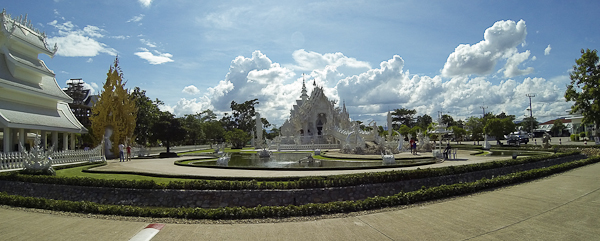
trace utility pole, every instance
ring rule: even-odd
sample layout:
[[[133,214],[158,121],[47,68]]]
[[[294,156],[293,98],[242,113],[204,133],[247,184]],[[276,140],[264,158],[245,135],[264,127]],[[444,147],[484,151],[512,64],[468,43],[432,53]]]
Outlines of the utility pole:
[[[533,132],[533,125],[532,108],[532,103],[531,98],[537,96],[534,94],[527,94],[525,95],[529,98],[530,106],[529,111],[530,109],[530,119],[531,125],[530,134],[534,133]]]
[[[485,109],[489,107],[487,106],[480,106],[481,109],[483,109],[483,114],[482,118],[486,117],[485,116]]]

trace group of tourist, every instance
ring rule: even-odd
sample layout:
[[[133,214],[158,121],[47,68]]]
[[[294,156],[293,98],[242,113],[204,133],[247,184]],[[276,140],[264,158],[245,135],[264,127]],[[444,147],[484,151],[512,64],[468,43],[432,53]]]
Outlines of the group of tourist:
[[[120,162],[129,161],[131,160],[131,147],[129,144],[125,149],[125,145],[123,144],[119,144],[119,148]],[[124,155],[124,151],[126,148],[126,156]]]
[[[413,138],[411,138],[409,142],[411,151],[411,154],[416,155],[417,155],[417,151],[416,146],[417,148],[417,143],[415,139]]]

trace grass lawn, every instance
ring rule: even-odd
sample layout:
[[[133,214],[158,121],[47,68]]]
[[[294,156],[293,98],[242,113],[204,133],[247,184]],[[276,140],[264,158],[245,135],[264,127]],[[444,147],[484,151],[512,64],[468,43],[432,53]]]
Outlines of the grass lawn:
[[[196,179],[168,178],[160,177],[154,177],[141,175],[125,174],[98,173],[92,173],[82,172],[83,169],[89,166],[81,166],[83,167],[78,167],[62,169],[56,171],[57,176],[72,177],[86,177],[100,179],[130,180],[152,180],[158,183],[168,183],[172,181],[185,181],[198,180]]]

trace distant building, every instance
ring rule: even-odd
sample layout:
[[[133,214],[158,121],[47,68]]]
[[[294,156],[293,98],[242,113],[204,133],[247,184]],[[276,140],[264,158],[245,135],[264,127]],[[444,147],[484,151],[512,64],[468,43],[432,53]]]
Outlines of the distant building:
[[[91,116],[93,104],[97,101],[98,97],[97,95],[91,95],[90,90],[84,87],[84,81],[81,79],[70,79],[67,83],[68,87],[64,90],[66,94],[73,98],[73,102],[68,104],[72,111],[75,116],[79,121],[82,124],[87,128],[91,128],[91,123],[89,117]]]
[[[74,133],[87,133],[87,129],[78,121],[68,104],[74,100],[61,89],[56,81],[54,72],[49,69],[42,60],[38,59],[38,54],[44,54],[53,57],[57,49],[56,44],[52,50],[47,46],[45,34],[34,29],[32,23],[27,20],[27,16],[13,19],[3,10],[0,14],[0,126],[2,143],[0,147],[2,152],[21,151],[19,143],[23,143],[25,147],[31,145],[32,135],[41,134],[43,147],[49,147],[47,137],[51,135],[51,142],[58,148],[65,150],[74,149],[75,141]],[[59,133],[62,134],[62,143],[59,143]]]

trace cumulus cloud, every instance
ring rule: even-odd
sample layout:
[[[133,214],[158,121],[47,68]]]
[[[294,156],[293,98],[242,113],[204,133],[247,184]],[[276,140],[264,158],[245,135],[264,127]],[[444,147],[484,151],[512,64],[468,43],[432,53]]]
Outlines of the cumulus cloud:
[[[476,74],[482,76],[492,73],[499,60],[504,59],[509,59],[515,55],[520,55],[513,58],[511,63],[507,63],[506,69],[511,69],[508,74],[517,73],[531,73],[532,70],[516,71],[514,64],[524,56],[523,53],[518,53],[517,48],[518,45],[524,45],[527,33],[526,28],[525,21],[521,20],[516,23],[513,21],[509,20],[507,21],[498,21],[491,27],[485,30],[483,40],[473,45],[466,44],[462,44],[457,47],[454,52],[450,54],[441,72],[444,77],[451,77]],[[530,55],[526,54],[527,58]]]
[[[185,87],[184,88],[182,91],[183,93],[190,94],[192,95],[197,94],[199,93],[199,89],[195,86],[194,85],[190,85]]]
[[[105,44],[98,41],[97,39],[104,37],[104,30],[96,26],[88,25],[82,29],[77,29],[77,26],[70,21],[59,24],[57,20],[55,20],[47,24],[54,27],[58,30],[58,36],[50,37],[47,40],[49,46],[57,45],[58,47],[57,55],[69,57],[92,57],[103,53],[115,56],[119,52]]]
[[[549,45],[545,48],[544,53],[544,55],[549,55],[551,50],[551,46]]]
[[[417,115],[431,115],[435,120],[439,110],[448,113],[458,120],[481,115],[481,105],[487,106],[486,111],[498,114],[503,112],[521,119],[528,111],[529,104],[526,94],[533,93],[537,95],[533,104],[534,114],[540,121],[545,117],[556,117],[564,114],[571,104],[565,101],[562,94],[569,81],[568,75],[548,80],[543,78],[527,77],[517,77],[534,73],[534,68],[525,66],[536,59],[529,50],[518,52],[517,47],[525,42],[526,33],[525,22],[521,20],[517,23],[510,21],[499,21],[485,31],[484,40],[474,45],[459,45],[450,56],[442,71],[442,75],[430,76],[410,74],[401,56],[395,55],[374,67],[369,63],[346,56],[341,53],[319,53],[302,49],[292,52],[293,62],[281,64],[273,61],[260,51],[254,51],[250,57],[239,56],[232,60],[227,75],[216,85],[200,91],[189,86],[184,88],[184,93],[197,94],[201,97],[189,99],[183,98],[173,106],[164,106],[179,116],[210,109],[219,114],[230,111],[230,101],[242,102],[256,98],[261,103],[256,106],[258,111],[273,124],[281,125],[289,115],[289,111],[299,98],[304,80],[309,94],[317,86],[322,87],[329,99],[345,104],[353,119],[367,122],[374,120],[380,125],[385,123],[386,111],[398,108],[417,109]],[[507,61],[497,72],[503,74],[491,76],[499,61]],[[303,76],[307,71],[311,72]]]
[[[169,62],[173,62],[172,55],[168,53],[162,53],[158,51],[154,50],[154,53],[150,52],[150,50],[144,48],[140,48],[141,52],[135,52],[134,54],[143,59],[147,61],[151,64],[154,65],[163,64]]]

